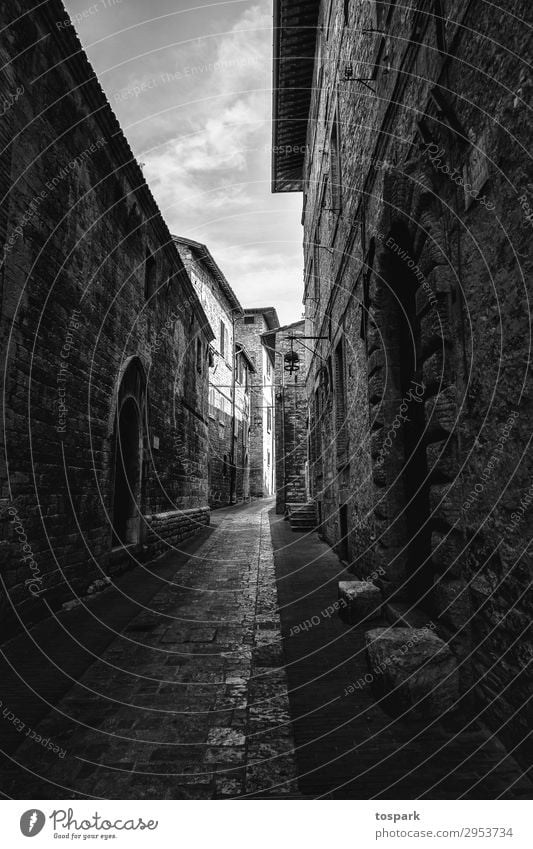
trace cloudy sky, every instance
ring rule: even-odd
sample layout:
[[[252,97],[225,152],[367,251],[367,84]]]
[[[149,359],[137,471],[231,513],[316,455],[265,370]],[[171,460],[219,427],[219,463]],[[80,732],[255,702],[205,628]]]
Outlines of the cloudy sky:
[[[300,224],[302,199],[300,194],[270,194],[272,0],[221,0],[209,4],[200,0],[92,0],[67,0],[66,6],[103,87],[138,160],[143,163],[145,176],[172,232],[206,243],[241,301],[246,306],[275,305],[282,323],[294,322],[302,315],[302,230]]]

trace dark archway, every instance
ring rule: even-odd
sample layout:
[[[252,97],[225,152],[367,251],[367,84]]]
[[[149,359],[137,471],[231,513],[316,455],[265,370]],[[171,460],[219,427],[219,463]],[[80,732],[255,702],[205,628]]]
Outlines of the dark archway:
[[[115,449],[115,480],[113,510],[113,529],[116,542],[124,545],[138,542],[139,525],[137,500],[139,495],[141,467],[141,431],[138,408],[133,398],[128,398],[123,404],[119,413],[117,429],[117,437]]]
[[[137,544],[140,539],[141,498],[143,463],[143,415],[145,407],[145,384],[144,371],[140,362],[135,358],[128,365],[123,375],[119,388],[114,435],[114,483],[112,512],[113,542],[115,546]]]
[[[395,404],[390,413],[399,414],[403,402],[407,405],[407,413],[402,422],[402,433],[398,443],[399,453],[397,469],[400,478],[399,483],[404,507],[405,589],[411,598],[422,598],[432,585],[433,575],[431,564],[431,533],[429,523],[429,493],[425,438],[425,424],[420,320],[417,315],[416,300],[417,290],[420,284],[412,270],[414,249],[407,232],[401,228],[393,234],[393,243],[397,248],[389,258],[389,321],[383,328],[385,350],[395,374],[391,398]]]
[[[434,172],[420,156],[405,162],[401,173],[385,173],[383,180],[383,206],[376,228],[376,255],[369,287],[369,315],[367,341],[370,414],[372,425],[371,448],[375,503],[374,518],[377,537],[375,548],[376,561],[385,569],[384,585],[388,594],[401,593],[426,606],[431,604],[435,562],[434,554],[436,529],[442,530],[441,511],[434,508],[439,470],[433,465],[428,479],[428,447],[442,439],[442,432],[430,421],[436,398],[449,384],[450,374],[435,380],[439,363],[433,362],[436,349],[446,343],[432,328],[441,321],[436,307],[447,309],[437,285],[437,267],[447,265],[443,218],[433,180]]]

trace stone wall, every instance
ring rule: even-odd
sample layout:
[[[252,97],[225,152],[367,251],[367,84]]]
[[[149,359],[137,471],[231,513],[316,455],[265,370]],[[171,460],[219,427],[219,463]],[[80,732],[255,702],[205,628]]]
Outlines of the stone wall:
[[[2,350],[6,366],[2,397],[5,426],[0,470],[2,594],[0,616],[4,634],[19,620],[25,625],[81,593],[111,569],[112,550],[124,544],[126,566],[162,550],[154,530],[167,519],[147,521],[146,516],[204,510],[207,502],[207,348],[213,334],[153,198],[72,28],[57,27],[67,18],[62,4],[53,0],[27,13],[26,5],[16,1],[2,6],[1,87],[3,97],[21,91],[4,115],[0,129],[2,212],[0,218]],[[114,499],[114,492],[130,488],[132,503]],[[126,461],[117,463],[119,436]]]
[[[209,504],[213,509],[231,504],[232,490],[235,498],[235,485],[232,481],[233,442],[237,429],[233,432],[234,362],[234,307],[223,293],[215,276],[202,260],[205,253],[200,245],[198,249],[176,241],[176,246],[187,269],[215,336],[212,346],[212,357],[209,372],[209,431],[208,472]]]
[[[146,542],[154,555],[166,553],[169,547],[178,547],[186,539],[194,535],[210,524],[210,511],[208,507],[179,511],[171,511],[150,516],[146,516],[146,520],[149,527]]]
[[[531,165],[527,157],[527,102],[532,90],[530,73],[517,57],[526,56],[528,2],[517,0],[510,15],[503,4],[445,2],[443,20],[413,1],[401,4],[354,4],[322,3],[306,162],[304,204],[307,327],[321,340],[306,381],[311,414],[309,438],[313,493],[320,505],[323,533],[361,577],[383,566],[385,594],[405,599],[438,620],[439,631],[458,656],[465,704],[483,714],[526,759],[527,701],[532,679],[525,670],[533,651],[528,629],[532,560],[527,530],[531,522],[532,461],[527,446],[532,414],[532,385],[527,376],[531,266],[531,223],[525,215],[533,206]],[[344,76],[357,77],[373,77],[369,88]]]

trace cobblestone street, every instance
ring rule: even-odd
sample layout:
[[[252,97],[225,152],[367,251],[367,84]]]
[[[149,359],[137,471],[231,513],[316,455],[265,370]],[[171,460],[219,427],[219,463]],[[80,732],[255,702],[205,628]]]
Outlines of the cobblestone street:
[[[31,734],[13,755],[23,772],[13,764],[4,785],[4,794],[21,798],[225,798],[238,796],[285,797],[296,794],[295,769],[285,673],[283,667],[271,540],[268,516],[269,500],[247,507],[221,511],[213,515],[214,530],[155,596],[145,610],[136,615],[37,728],[41,739],[50,739],[67,754],[48,752]]]
[[[272,500],[214,512],[212,526],[185,552],[169,554],[109,590],[107,614],[103,605],[106,593],[94,602],[57,619],[63,629],[51,638],[52,620],[33,636],[48,660],[23,660],[31,654],[30,645],[15,641],[5,652],[6,705],[16,718],[2,717],[2,748],[11,751],[13,759],[5,771],[4,795],[17,798],[327,798],[531,798],[531,785],[515,760],[482,723],[452,716],[447,725],[392,719],[367,686],[345,698],[344,689],[368,671],[363,639],[366,625],[349,626],[331,607],[345,570],[332,550],[313,533],[294,532],[272,509]],[[39,715],[30,686],[39,665],[48,672],[48,691],[40,694],[55,708]],[[60,667],[66,680],[53,682],[54,657],[74,655],[79,642],[88,654]],[[8,676],[12,664],[24,678],[26,687]],[[123,611],[117,603],[117,594],[130,600]],[[149,587],[156,574],[158,590]],[[107,648],[100,644],[107,632]],[[307,620],[313,627],[299,628]],[[119,634],[110,640],[111,628]]]

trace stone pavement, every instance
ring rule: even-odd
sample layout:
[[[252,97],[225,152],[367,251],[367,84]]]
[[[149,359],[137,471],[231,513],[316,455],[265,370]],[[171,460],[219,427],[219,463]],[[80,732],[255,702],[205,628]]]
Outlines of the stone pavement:
[[[105,648],[49,714],[26,737],[26,728],[20,734],[22,742],[11,757],[2,779],[3,795],[15,798],[132,798],[187,799],[248,797],[289,798],[297,794],[296,773],[277,602],[268,512],[269,501],[213,513],[213,528],[189,558],[166,556],[160,567],[171,573],[143,611],[124,623],[120,634]]]
[[[392,799],[533,798],[533,786],[517,762],[478,717],[467,717],[458,712],[449,714],[445,723],[392,716],[384,699],[379,700],[368,683],[353,687],[369,673],[363,634],[371,627],[388,626],[384,620],[373,620],[371,624],[349,625],[336,613],[329,613],[338,598],[338,581],[353,579],[329,547],[314,533],[294,533],[285,521],[271,512],[271,522],[279,600],[298,768],[299,789],[304,798],[388,798]]]
[[[337,581],[351,577],[315,533],[296,533],[264,502],[214,512],[212,528],[184,548],[121,578],[116,589],[90,604],[36,627],[31,633],[49,660],[39,656],[26,635],[5,648],[1,699],[16,718],[0,715],[1,744],[6,756],[0,787],[4,796],[22,799],[131,798],[179,799],[230,798],[532,798],[532,786],[519,765],[478,718],[449,715],[446,724],[393,717],[368,686],[349,687],[369,673],[363,642],[368,625],[348,625],[332,608],[337,599]]]

